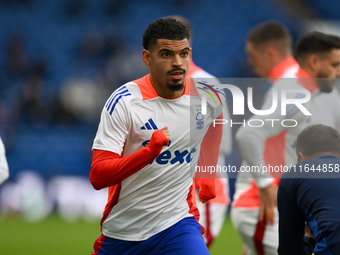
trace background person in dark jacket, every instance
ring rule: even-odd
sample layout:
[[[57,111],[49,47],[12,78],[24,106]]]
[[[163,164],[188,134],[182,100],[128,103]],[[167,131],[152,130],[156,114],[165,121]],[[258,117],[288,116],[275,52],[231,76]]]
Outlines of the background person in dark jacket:
[[[313,251],[315,255],[322,254],[340,254],[340,205],[339,201],[340,189],[340,135],[338,131],[330,127],[322,125],[313,125],[303,130],[298,136],[296,148],[299,163],[291,168],[290,171],[284,174],[279,185],[278,198],[279,222],[279,246],[278,251],[280,255],[285,254],[293,255],[296,254],[311,254]],[[304,236],[305,232],[305,221],[312,232],[313,237]]]

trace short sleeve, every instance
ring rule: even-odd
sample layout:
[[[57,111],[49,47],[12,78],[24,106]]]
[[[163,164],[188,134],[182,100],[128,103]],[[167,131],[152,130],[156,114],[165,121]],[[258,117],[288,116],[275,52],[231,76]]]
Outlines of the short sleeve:
[[[129,128],[129,121],[128,102],[131,94],[127,88],[123,86],[112,94],[105,104],[102,111],[100,121],[92,149],[104,150],[113,152],[119,155],[122,153],[128,132]]]

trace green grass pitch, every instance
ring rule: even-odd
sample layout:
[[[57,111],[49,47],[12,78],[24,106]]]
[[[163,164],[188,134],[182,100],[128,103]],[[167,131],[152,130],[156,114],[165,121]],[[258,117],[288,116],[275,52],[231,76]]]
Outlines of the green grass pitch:
[[[25,222],[19,219],[14,220],[0,219],[0,253],[4,255],[58,255],[62,254],[69,255],[90,255],[93,248],[93,241],[100,235],[99,226],[99,220],[96,222],[86,222],[81,220],[74,222],[66,222],[57,216],[51,216],[46,219],[37,223],[33,223]],[[232,226],[229,218],[227,218],[220,235],[212,246],[210,252],[211,255],[239,255],[241,250],[241,242],[239,237]]]

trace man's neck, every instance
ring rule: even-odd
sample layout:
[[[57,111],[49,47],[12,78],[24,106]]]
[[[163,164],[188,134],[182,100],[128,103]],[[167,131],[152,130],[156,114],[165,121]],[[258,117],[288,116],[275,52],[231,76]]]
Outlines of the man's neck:
[[[301,65],[301,67],[311,78],[315,77],[315,76],[311,69],[310,69],[305,65]]]

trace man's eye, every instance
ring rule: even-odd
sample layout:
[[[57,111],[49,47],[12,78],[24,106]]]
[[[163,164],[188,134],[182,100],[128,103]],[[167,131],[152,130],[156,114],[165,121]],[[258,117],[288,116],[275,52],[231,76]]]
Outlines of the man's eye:
[[[162,57],[169,57],[171,55],[168,53],[164,52],[163,54],[162,52]]]
[[[182,52],[182,56],[185,57],[189,55],[189,52]]]

